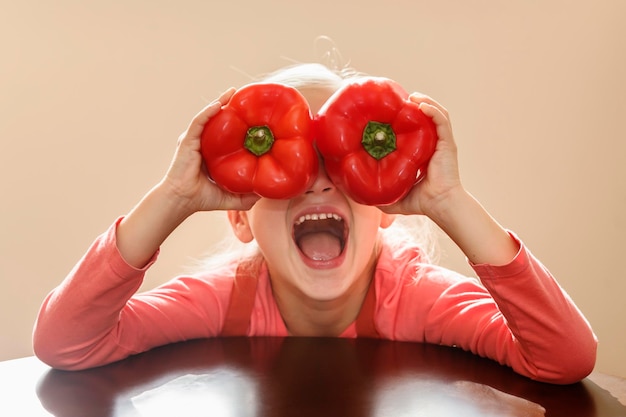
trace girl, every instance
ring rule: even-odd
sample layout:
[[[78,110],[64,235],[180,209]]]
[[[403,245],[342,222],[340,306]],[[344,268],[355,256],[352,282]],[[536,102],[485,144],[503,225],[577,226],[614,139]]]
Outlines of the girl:
[[[409,97],[437,125],[438,143],[425,177],[402,201],[383,208],[358,204],[339,191],[321,168],[314,184],[304,194],[288,200],[277,200],[226,193],[207,178],[200,153],[200,136],[205,124],[227,103],[235,90],[231,88],[196,115],[180,139],[172,162],[164,178],[127,215],[120,218],[96,240],[66,279],[44,300],[34,330],[34,352],[51,366],[64,369],[80,369],[106,364],[160,345],[191,339],[224,335],[373,337],[455,346],[492,359],[534,379],[554,383],[573,383],[590,374],[595,362],[597,341],[588,323],[558,283],[513,233],[501,227],[463,187],[458,171],[456,148],[447,111],[433,99],[416,93]],[[254,248],[247,252],[236,251],[192,276],[181,276],[146,293],[135,294],[148,268],[156,261],[160,245],[189,215],[202,210],[225,210],[236,239]],[[399,236],[397,215],[427,216],[461,248],[482,283],[431,263],[424,245]],[[263,80],[294,86],[306,97],[313,115],[340,86],[359,74],[331,70],[315,63],[284,68]],[[307,228],[307,238],[300,238],[301,228]]]

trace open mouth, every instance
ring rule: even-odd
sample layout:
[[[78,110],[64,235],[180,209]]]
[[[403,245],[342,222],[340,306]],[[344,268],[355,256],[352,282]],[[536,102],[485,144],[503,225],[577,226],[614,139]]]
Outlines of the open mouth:
[[[293,238],[300,251],[305,257],[315,261],[330,261],[339,257],[344,251],[348,233],[346,222],[338,215],[334,213],[310,213],[302,216],[296,220],[293,229]]]

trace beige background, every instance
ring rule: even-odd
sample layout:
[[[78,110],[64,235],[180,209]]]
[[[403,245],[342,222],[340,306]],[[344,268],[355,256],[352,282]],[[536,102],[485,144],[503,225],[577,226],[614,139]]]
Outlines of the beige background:
[[[504,225],[515,230],[556,276],[590,320],[600,340],[597,370],[626,377],[625,282],[623,269],[626,201],[625,133],[626,107],[626,2],[621,0],[579,1],[330,1],[300,2],[283,0],[218,2],[181,0],[57,1],[0,1],[0,254],[0,360],[31,355],[30,332],[41,300],[68,272],[94,238],[134,204],[165,172],[177,139],[195,113],[225,87],[247,83],[248,77],[296,61],[318,61],[324,50],[313,41],[321,34],[333,38],[345,60],[361,71],[394,78],[410,90],[419,90],[441,101],[452,114],[465,184]],[[168,240],[144,287],[151,287],[173,276],[227,231],[222,213],[195,215]],[[458,251],[444,240],[446,266],[469,271]]]

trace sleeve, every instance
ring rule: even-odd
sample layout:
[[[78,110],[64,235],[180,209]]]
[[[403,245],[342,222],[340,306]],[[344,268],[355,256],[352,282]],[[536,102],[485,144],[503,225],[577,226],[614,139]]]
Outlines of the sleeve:
[[[472,265],[481,282],[473,278],[464,277],[450,270],[433,266],[419,266],[418,276],[400,286],[396,311],[391,326],[396,338],[458,347],[509,366],[518,373],[539,381],[563,384],[576,382],[587,376],[595,366],[597,340],[589,324],[570,298],[547,270],[513,234],[520,244],[520,250],[512,262],[504,266]]]
[[[116,228],[121,218],[103,234],[99,236],[61,284],[44,299],[34,326],[33,337],[33,347],[36,355],[52,367],[70,370],[83,369],[107,364],[163,344],[212,335],[219,331],[225,303],[232,287],[227,280],[210,281],[191,277],[180,277],[150,291],[136,294],[142,283],[145,273],[158,257],[157,252],[145,268],[137,269],[128,264],[118,251],[115,239]]]
[[[519,372],[541,381],[560,383],[571,383],[579,381],[591,373],[595,365],[598,341],[588,321],[565,291],[546,268],[531,253],[528,249],[512,232],[511,236],[520,243],[520,251],[511,263],[503,266],[477,265],[472,266],[493,299],[510,332],[510,336],[502,338],[506,346],[511,346],[509,351],[498,352],[502,359]]]

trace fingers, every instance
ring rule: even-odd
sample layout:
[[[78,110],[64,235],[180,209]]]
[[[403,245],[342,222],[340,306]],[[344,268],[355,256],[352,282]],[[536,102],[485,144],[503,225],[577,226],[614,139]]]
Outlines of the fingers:
[[[222,194],[221,198],[218,204],[214,207],[208,208],[211,210],[239,210],[246,211],[250,209],[261,197],[256,194],[236,194],[227,192],[220,189],[220,191]]]
[[[214,100],[200,111],[192,120],[184,136],[194,137],[198,137],[200,136],[205,125],[211,117],[215,116],[220,110],[222,106],[226,105],[236,90],[235,88],[231,87],[222,93],[218,98]]]
[[[387,214],[412,214],[407,211],[404,207],[405,203],[404,204],[405,199],[403,199],[398,202],[394,203],[390,205],[382,206],[378,206],[379,209],[383,212]]]
[[[430,97],[422,93],[414,92],[409,96],[409,100],[421,106],[423,103],[431,107],[435,108],[444,115],[445,118],[449,119],[449,114],[446,108],[436,101]]]
[[[439,103],[428,96],[420,93],[414,93],[409,96],[409,100],[417,104],[418,104],[420,110],[426,115],[431,118],[437,127],[437,132],[439,139],[447,143],[453,144],[454,142],[452,128],[448,111]]]
[[[426,115],[432,118],[433,121],[437,127],[437,133],[440,140],[442,139],[447,141],[452,140],[453,134],[451,125],[448,117],[437,107],[428,103],[422,102],[419,106],[420,110]]]
[[[219,112],[222,106],[226,105],[236,90],[233,86],[222,93],[220,95],[217,99],[214,100],[198,113],[193,119],[192,124],[198,124],[203,127],[209,119]]]

